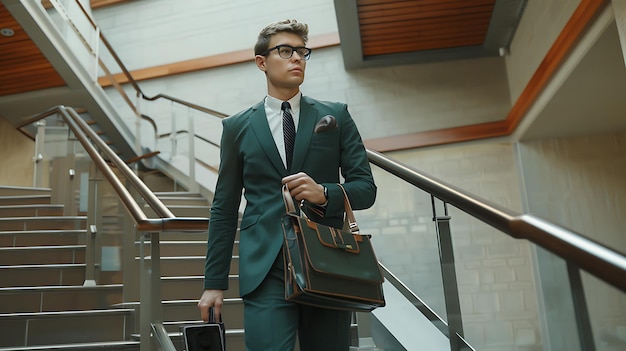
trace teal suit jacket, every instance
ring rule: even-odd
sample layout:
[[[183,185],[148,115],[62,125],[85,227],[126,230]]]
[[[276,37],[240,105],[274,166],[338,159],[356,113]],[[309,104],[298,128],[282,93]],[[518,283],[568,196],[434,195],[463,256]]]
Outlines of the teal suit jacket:
[[[238,212],[242,191],[246,200],[246,205],[240,226],[239,255],[240,297],[250,293],[262,282],[283,246],[283,235],[281,219],[285,211],[281,190],[281,178],[301,171],[306,173],[317,182],[327,186],[329,198],[323,221],[330,225],[341,226],[344,211],[343,194],[337,185],[340,181],[340,173],[344,180],[343,184],[354,210],[367,208],[373,205],[376,194],[376,188],[362,140],[345,104],[319,101],[302,96],[299,121],[291,170],[285,168],[269,128],[263,101],[235,115],[223,120],[219,174],[210,216],[209,236],[205,268],[205,289],[228,289],[228,275],[238,220]],[[315,124],[326,115],[335,116],[337,128],[319,133],[314,133]]]

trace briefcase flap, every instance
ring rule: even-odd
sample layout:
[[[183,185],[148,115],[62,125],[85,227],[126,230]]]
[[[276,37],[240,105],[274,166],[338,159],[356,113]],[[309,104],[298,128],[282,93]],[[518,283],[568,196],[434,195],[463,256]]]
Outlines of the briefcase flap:
[[[371,245],[369,236],[356,234],[321,225],[311,226],[307,223],[303,223],[307,219],[299,218],[305,250],[309,265],[314,270],[322,273],[335,275],[347,279],[378,283],[382,283],[384,279],[373,249]],[[352,246],[352,249],[341,248],[344,246]],[[338,238],[341,233],[341,239]]]
[[[309,228],[315,231],[321,244],[327,247],[343,250],[350,253],[358,254],[360,249],[359,244],[363,239],[361,235],[343,231],[327,226],[319,225],[307,218],[306,221]]]

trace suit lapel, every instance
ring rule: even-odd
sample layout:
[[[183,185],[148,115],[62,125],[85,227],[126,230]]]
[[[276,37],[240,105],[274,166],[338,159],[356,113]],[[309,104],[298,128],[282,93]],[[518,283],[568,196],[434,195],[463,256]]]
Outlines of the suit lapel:
[[[303,96],[301,100],[300,109],[300,113],[298,129],[297,131],[295,144],[292,167],[294,170],[301,169],[310,144],[315,124],[319,118],[319,113],[314,107],[314,103],[305,97]]]
[[[262,101],[253,107],[253,112],[250,118],[250,123],[257,137],[259,143],[270,161],[280,174],[286,174],[286,170],[276,146],[267,121],[267,118],[264,107],[264,102]]]

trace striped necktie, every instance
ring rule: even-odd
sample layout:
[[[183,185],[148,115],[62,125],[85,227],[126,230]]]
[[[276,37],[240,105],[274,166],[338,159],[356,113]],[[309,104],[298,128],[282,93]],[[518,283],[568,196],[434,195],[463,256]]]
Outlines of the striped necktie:
[[[283,128],[285,148],[286,159],[287,169],[291,169],[295,139],[296,133],[294,121],[290,111],[291,107],[289,102],[283,102],[281,108],[283,112]]]

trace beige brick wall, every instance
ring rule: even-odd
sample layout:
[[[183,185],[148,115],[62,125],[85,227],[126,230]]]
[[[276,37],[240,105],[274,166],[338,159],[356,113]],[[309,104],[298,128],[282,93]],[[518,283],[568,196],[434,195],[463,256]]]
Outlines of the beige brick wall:
[[[465,335],[471,344],[481,350],[540,350],[541,339],[538,306],[533,273],[531,246],[528,242],[512,238],[450,206],[451,226]],[[381,261],[440,315],[445,317],[442,282],[435,229],[432,219],[431,200],[427,194],[385,174],[382,170],[375,168],[375,178],[380,190],[375,207],[357,214],[362,229],[373,233],[375,246]],[[522,204],[513,149],[510,144],[488,142],[436,148],[417,151],[395,152],[391,156],[395,159],[458,188],[463,189],[501,206],[521,213]],[[438,204],[438,216],[444,215],[442,208]]]
[[[612,134],[544,140],[521,143],[519,151],[527,200],[527,211],[569,228],[620,252],[626,252],[626,159],[626,132]],[[626,298],[624,294],[595,278],[583,273],[583,281],[597,345],[607,346],[624,345],[624,331],[626,327]],[[562,261],[548,256],[542,259],[540,255],[537,266],[546,273],[563,270]],[[557,287],[550,286],[550,291],[546,292],[546,300],[559,300],[569,290],[569,286],[565,284]]]
[[[306,78],[301,90],[304,94],[323,100],[347,102],[364,138],[372,138],[452,127],[461,124],[473,124],[505,119],[511,107],[504,59],[499,57],[364,69],[347,72],[344,67],[340,47],[315,50],[307,64]],[[245,49],[252,49],[261,28],[270,22],[289,17],[309,23],[311,36],[338,32],[333,1],[327,0],[308,3],[279,1],[259,2],[240,0],[208,6],[206,0],[187,0],[184,7],[173,1],[155,0],[148,2],[135,2],[94,11],[94,15],[103,32],[130,70]],[[163,93],[193,102],[227,114],[233,114],[261,100],[266,93],[265,75],[255,67],[252,55],[249,62],[226,67],[140,82],[141,89],[149,96]],[[119,107],[124,104],[111,87],[111,97]],[[169,130],[169,116],[157,121],[164,125],[160,130]],[[134,121],[130,117],[128,123],[132,129]],[[278,11],[266,11],[275,7]]]
[[[516,101],[543,59],[579,4],[582,0],[528,0],[521,20],[516,31],[515,36],[510,46],[510,55],[506,57],[507,74],[509,79],[509,85],[511,101]]]
[[[33,186],[33,164],[32,160],[34,153],[34,142],[19,132],[10,124],[0,116],[0,159],[2,163],[0,167],[0,185],[17,186]]]

